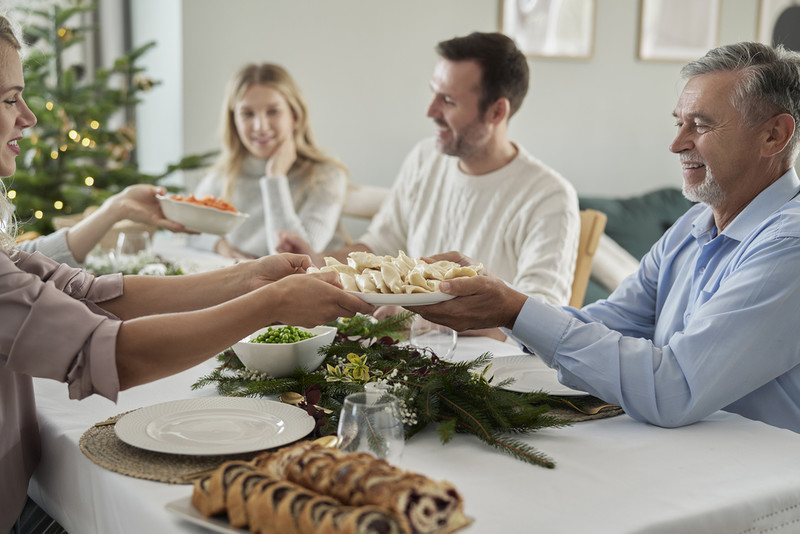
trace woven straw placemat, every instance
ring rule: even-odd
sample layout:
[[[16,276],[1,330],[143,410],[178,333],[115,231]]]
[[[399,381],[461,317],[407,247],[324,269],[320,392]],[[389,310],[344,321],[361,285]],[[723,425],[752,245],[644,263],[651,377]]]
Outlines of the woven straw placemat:
[[[150,451],[129,445],[118,438],[114,429],[114,424],[103,424],[88,429],[82,436],[79,442],[80,449],[88,458],[98,465],[112,471],[129,476],[173,484],[191,484],[194,480],[192,475],[212,469],[229,460],[251,460],[259,451],[234,455],[195,456],[191,455],[168,454]],[[111,418],[106,422],[117,421],[124,413]]]

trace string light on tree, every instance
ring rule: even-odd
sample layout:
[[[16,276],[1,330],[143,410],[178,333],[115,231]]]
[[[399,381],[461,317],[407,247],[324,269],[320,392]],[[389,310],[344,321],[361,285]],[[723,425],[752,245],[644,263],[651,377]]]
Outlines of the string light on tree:
[[[85,0],[24,0],[18,8],[26,13],[24,33],[34,41],[23,60],[27,95],[36,95],[27,102],[39,121],[19,143],[20,151],[14,181],[16,193],[15,207],[21,231],[32,230],[44,234],[54,231],[53,218],[67,214],[78,214],[128,186],[139,183],[154,184],[174,170],[204,167],[213,154],[186,157],[160,174],[141,173],[135,160],[136,136],[131,125],[112,126],[112,117],[133,117],[142,92],[158,84],[148,77],[137,62],[155,43],[147,43],[108,63],[112,67],[89,71],[82,65],[67,60],[74,46],[90,40],[93,28],[82,23],[79,18],[85,16],[90,19],[97,13],[98,3]],[[117,80],[123,80],[123,87],[118,87]]]

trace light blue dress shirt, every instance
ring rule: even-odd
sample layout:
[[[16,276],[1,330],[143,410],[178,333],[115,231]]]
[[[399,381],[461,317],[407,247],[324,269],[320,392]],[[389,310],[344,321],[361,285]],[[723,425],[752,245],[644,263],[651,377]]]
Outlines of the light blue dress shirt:
[[[554,307],[530,297],[515,322],[512,335],[559,372],[562,383],[622,406],[632,418],[667,427],[691,424],[721,409],[800,433],[800,196],[800,181],[793,168],[754,199],[718,236],[710,208],[698,203],[673,225],[642,260],[639,271],[627,278],[609,298],[579,309]]]

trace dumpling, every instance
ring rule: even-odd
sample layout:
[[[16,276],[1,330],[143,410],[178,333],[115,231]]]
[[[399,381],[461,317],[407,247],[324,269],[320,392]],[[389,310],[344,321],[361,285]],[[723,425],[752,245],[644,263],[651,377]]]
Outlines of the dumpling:
[[[369,252],[361,251],[353,251],[348,254],[348,264],[359,273],[362,273],[364,269],[379,269],[383,259]]]
[[[362,274],[368,273],[372,280],[376,288],[377,292],[382,293],[391,293],[384,280],[382,274],[380,270],[368,269],[363,272]]]
[[[481,264],[477,266],[465,266],[457,265],[448,269],[444,276],[444,279],[447,280],[459,277],[472,277],[477,275],[482,269],[484,265]]]
[[[378,289],[371,277],[369,272],[365,272],[355,275],[354,278],[356,283],[359,291],[366,293],[378,293]]]
[[[354,275],[347,273],[341,272],[338,273],[339,279],[342,284],[344,290],[350,291],[354,291],[358,292],[360,289],[357,283]]]
[[[387,293],[402,293],[402,276],[400,271],[396,265],[390,262],[391,263],[385,263],[381,265],[381,270],[382,280],[387,288]]]

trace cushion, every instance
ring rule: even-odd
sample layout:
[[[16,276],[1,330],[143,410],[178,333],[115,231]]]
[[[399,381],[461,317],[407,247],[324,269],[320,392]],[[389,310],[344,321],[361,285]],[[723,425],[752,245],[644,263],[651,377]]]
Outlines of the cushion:
[[[626,198],[588,197],[581,197],[579,201],[580,209],[594,209],[604,212],[608,217],[605,233],[637,259],[641,258],[672,224],[691,207],[692,203],[684,197],[678,188],[663,188],[643,195]]]
[[[642,195],[624,198],[594,197],[579,197],[580,209],[594,209],[604,212],[608,217],[605,234],[639,261],[670,226],[694,204],[685,198],[679,188],[663,188]],[[584,305],[609,296],[609,290],[593,275],[588,284]]]

